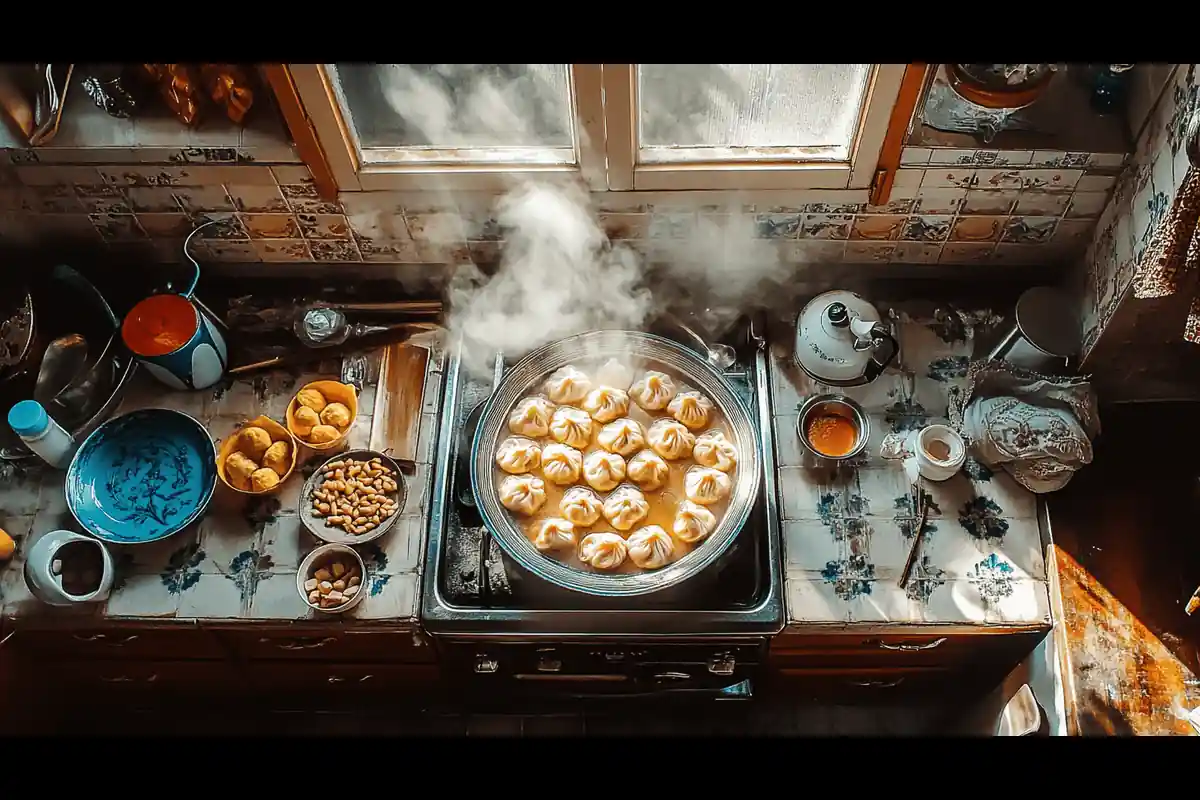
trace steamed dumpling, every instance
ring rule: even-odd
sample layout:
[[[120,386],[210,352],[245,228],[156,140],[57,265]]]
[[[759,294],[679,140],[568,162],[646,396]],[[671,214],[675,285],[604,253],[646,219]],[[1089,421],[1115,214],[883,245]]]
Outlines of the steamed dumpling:
[[[516,435],[537,438],[546,436],[549,432],[550,421],[555,409],[553,404],[544,398],[538,397],[529,397],[522,400],[515,406],[508,419],[509,430]]]
[[[652,450],[666,460],[677,460],[686,458],[691,454],[695,441],[694,435],[682,424],[672,420],[662,419],[652,424],[647,435],[647,441]]]
[[[646,569],[658,569],[670,563],[675,551],[675,543],[669,534],[662,528],[656,525],[651,525],[640,529],[631,535],[626,542],[629,558],[639,567]]]
[[[583,455],[579,450],[567,445],[555,443],[546,446],[542,451],[542,473],[546,480],[559,485],[569,485],[578,481],[581,475],[583,463]]]
[[[320,417],[317,411],[307,406],[299,406],[293,415],[293,431],[298,435],[302,437],[307,437],[311,432],[312,428],[320,424]]]
[[[702,466],[715,468],[725,472],[732,472],[738,463],[738,452],[736,446],[719,431],[711,431],[697,437],[695,443],[692,454],[695,461]]]
[[[267,467],[275,471],[281,478],[288,473],[292,465],[291,460],[291,445],[285,439],[272,444],[264,454],[262,462],[263,467]]]
[[[573,523],[565,519],[551,518],[545,520],[539,524],[534,540],[534,545],[539,551],[546,552],[557,550],[574,550],[576,543],[576,536]]]
[[[615,454],[602,451],[595,451],[585,457],[583,468],[584,478],[589,485],[598,491],[604,492],[612,490],[624,479],[626,472],[626,465],[623,458]]]
[[[557,409],[552,416],[549,427],[549,434],[558,442],[582,450],[588,447],[591,441],[594,423],[587,413],[579,409],[567,406],[563,406]]]
[[[591,389],[592,384],[588,376],[573,366],[565,366],[553,373],[546,381],[544,387],[547,394],[554,403],[561,404],[571,404],[581,402]]]
[[[587,535],[583,540],[580,546],[579,555],[580,560],[598,570],[609,570],[616,569],[625,561],[627,554],[627,547],[624,539],[617,534],[609,532],[598,532]]]
[[[649,411],[663,410],[667,406],[675,395],[676,388],[672,379],[665,373],[654,371],[649,371],[633,385],[629,393],[633,400],[641,407]]]
[[[710,505],[721,501],[729,496],[732,486],[732,482],[729,476],[725,473],[715,469],[704,467],[700,467],[689,470],[684,481],[685,493],[688,499],[702,505]]]
[[[263,428],[256,426],[247,426],[238,433],[238,438],[236,449],[255,462],[260,462],[265,453],[272,444],[272,440],[269,433]]]
[[[610,358],[596,372],[597,383],[617,388],[624,391],[628,389],[633,379],[633,373],[627,365],[615,358]]]
[[[625,391],[610,387],[601,387],[591,391],[584,399],[582,406],[595,420],[601,423],[608,423],[626,414],[629,407],[629,396]]]
[[[587,527],[592,525],[599,519],[602,512],[602,504],[598,497],[591,489],[581,486],[576,486],[566,491],[560,501],[559,508],[564,518],[575,525],[581,527]]]
[[[504,479],[499,488],[499,498],[502,505],[510,511],[528,516],[532,515],[540,509],[546,501],[545,483],[535,476],[526,474],[509,476]]]
[[[613,492],[603,503],[603,513],[606,519],[619,531],[628,531],[645,519],[649,513],[649,504],[640,489],[632,486],[624,486]]]
[[[496,463],[503,470],[511,474],[521,474],[530,472],[541,466],[543,453],[537,442],[526,438],[513,436],[506,438],[500,445],[496,454]]]
[[[715,515],[704,506],[685,500],[678,505],[673,525],[673,533],[682,541],[690,544],[698,542],[705,538],[715,529],[717,522]]]
[[[655,491],[661,488],[667,481],[669,474],[669,466],[662,457],[650,450],[643,450],[633,457],[627,464],[627,477],[638,485],[644,491]]]
[[[597,444],[605,450],[626,457],[645,446],[645,439],[641,426],[637,421],[627,418],[622,418],[608,424],[601,429],[597,436]]]
[[[668,405],[668,412],[677,420],[693,430],[705,427],[708,423],[713,406],[710,400],[697,392],[684,392],[677,395]]]

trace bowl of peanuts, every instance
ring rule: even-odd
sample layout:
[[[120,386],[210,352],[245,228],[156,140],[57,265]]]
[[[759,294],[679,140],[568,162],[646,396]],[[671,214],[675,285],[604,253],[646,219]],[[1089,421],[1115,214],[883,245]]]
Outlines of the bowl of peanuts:
[[[342,613],[357,605],[365,594],[363,584],[367,577],[365,565],[360,555],[350,546],[339,544],[326,544],[318,547],[306,556],[300,565],[297,574],[297,589],[308,606],[317,611],[327,613]]]
[[[346,451],[328,459],[313,472],[301,490],[299,514],[302,524],[317,539],[333,544],[360,545],[380,537],[390,529],[403,509],[406,497],[406,486],[398,465],[390,457],[375,451],[362,449]]]

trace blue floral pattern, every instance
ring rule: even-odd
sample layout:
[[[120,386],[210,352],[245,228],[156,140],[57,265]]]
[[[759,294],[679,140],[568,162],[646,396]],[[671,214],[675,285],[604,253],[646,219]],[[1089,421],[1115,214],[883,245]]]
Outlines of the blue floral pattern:
[[[943,383],[953,380],[966,378],[969,361],[968,356],[946,356],[933,359],[929,364],[927,374],[933,380]]]
[[[858,597],[871,594],[872,584],[875,578],[875,568],[865,554],[854,554],[842,559],[828,562],[821,573],[825,582],[832,585],[836,594],[845,601],[850,601]]]
[[[923,604],[928,604],[933,592],[939,587],[946,583],[945,571],[933,564],[928,555],[922,555],[914,565],[912,573],[905,589],[907,599]]]
[[[375,597],[380,595],[389,582],[391,576],[382,573],[388,566],[388,558],[377,542],[372,542],[362,547],[361,553],[367,573],[363,581],[369,597]]]
[[[1009,529],[1009,522],[1002,517],[1003,512],[999,505],[989,498],[980,496],[964,504],[959,515],[959,522],[972,538],[980,540],[1000,542]]]
[[[225,577],[234,582],[238,589],[243,603],[249,603],[261,581],[268,579],[273,576],[269,571],[273,564],[270,555],[261,554],[255,550],[247,550],[240,553],[232,559]]]
[[[1012,595],[1014,590],[1014,568],[996,554],[992,553],[972,567],[968,574],[968,581],[976,586],[984,603],[989,606],[993,606],[1001,600]]]
[[[201,573],[199,568],[205,557],[205,553],[198,542],[194,541],[174,552],[169,558],[165,569],[161,574],[161,581],[171,595],[180,594],[195,585],[199,580]]]
[[[981,482],[990,482],[995,473],[985,465],[973,457],[969,456],[964,460],[963,471],[971,480]]]
[[[885,408],[885,420],[890,426],[891,432],[898,433],[920,429],[928,423],[931,415],[922,404],[913,399],[905,399],[901,398]]]

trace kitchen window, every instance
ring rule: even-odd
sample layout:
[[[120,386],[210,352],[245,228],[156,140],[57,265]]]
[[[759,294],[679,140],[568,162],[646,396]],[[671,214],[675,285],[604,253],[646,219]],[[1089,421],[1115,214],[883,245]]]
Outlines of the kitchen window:
[[[644,64],[439,65],[342,63],[320,65],[288,64],[290,76],[332,176],[341,190],[501,190],[516,178],[583,179],[593,191],[869,189],[874,181],[890,126],[907,128],[912,109],[899,102],[907,65],[835,64],[750,65]]]

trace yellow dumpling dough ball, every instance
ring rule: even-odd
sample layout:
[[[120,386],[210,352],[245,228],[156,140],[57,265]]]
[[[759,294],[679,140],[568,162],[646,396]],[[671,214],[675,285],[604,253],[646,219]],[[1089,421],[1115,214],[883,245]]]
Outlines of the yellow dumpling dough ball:
[[[301,390],[297,395],[296,399],[299,405],[310,408],[319,413],[326,407],[327,401],[320,391],[310,388]]]
[[[291,451],[290,444],[286,441],[278,441],[271,445],[263,456],[262,465],[275,471],[281,478],[288,473],[291,466]]]
[[[241,452],[232,452],[224,463],[226,478],[234,487],[244,490],[249,488],[251,475],[258,469],[258,465]]]
[[[263,467],[252,473],[251,478],[251,489],[256,492],[266,491],[273,488],[279,484],[280,478],[278,474],[275,470]]]
[[[255,462],[259,462],[272,443],[270,435],[265,429],[255,426],[249,426],[239,431],[237,449]]]
[[[350,424],[351,418],[351,413],[348,407],[341,403],[335,402],[327,405],[320,415],[320,421],[326,425],[330,425],[339,429],[344,429]]]
[[[323,444],[335,441],[342,435],[334,426],[321,424],[313,427],[309,435],[309,441],[314,444]]]
[[[293,428],[295,433],[301,436],[307,436],[310,432],[312,428],[320,424],[320,417],[318,412],[307,406],[300,406],[293,415]]]

